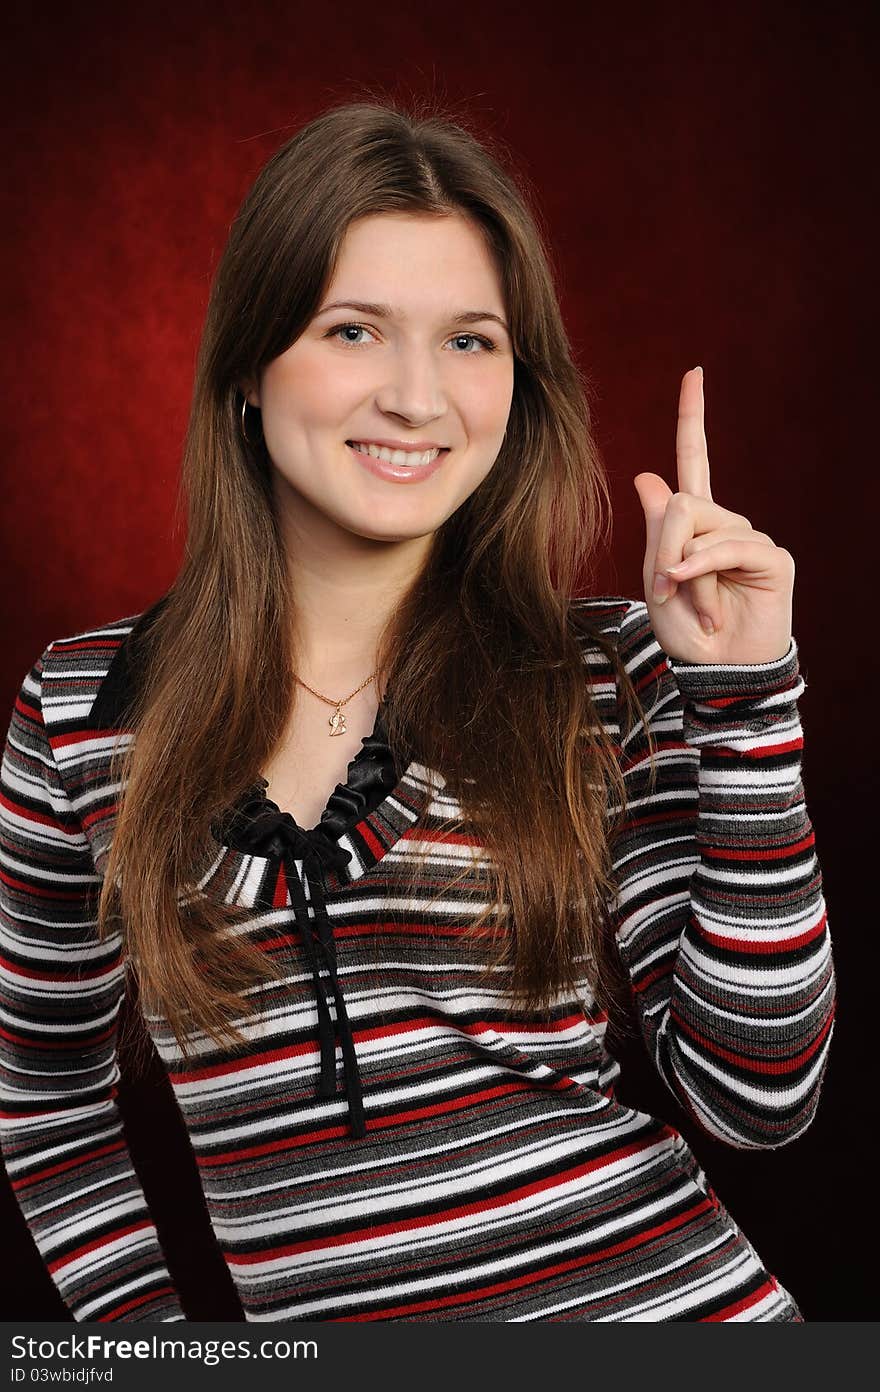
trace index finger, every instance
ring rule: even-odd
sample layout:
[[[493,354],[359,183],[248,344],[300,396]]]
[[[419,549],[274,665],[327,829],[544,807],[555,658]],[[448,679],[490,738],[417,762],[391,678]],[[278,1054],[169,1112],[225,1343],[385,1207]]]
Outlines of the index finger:
[[[707,444],[704,425],[703,369],[699,367],[685,373],[681,386],[676,437],[676,450],[678,485],[680,491],[711,499],[710,477]]]

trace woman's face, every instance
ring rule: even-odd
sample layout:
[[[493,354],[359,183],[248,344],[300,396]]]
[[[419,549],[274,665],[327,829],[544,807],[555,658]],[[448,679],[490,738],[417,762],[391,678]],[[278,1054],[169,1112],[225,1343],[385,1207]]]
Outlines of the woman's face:
[[[411,540],[434,532],[469,496],[490,471],[500,449],[512,401],[514,361],[499,278],[480,230],[462,215],[437,216],[385,213],[357,219],[347,230],[334,277],[311,322],[292,346],[268,365],[247,400],[261,409],[263,430],[273,468],[273,490],[283,518],[299,532],[320,520],[355,536],[390,542]],[[389,461],[374,455],[382,444],[409,451]]]

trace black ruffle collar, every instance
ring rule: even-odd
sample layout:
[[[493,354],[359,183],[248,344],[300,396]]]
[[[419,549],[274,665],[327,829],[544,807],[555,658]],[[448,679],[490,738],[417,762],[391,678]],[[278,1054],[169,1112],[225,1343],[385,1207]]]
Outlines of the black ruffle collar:
[[[400,779],[400,768],[388,743],[382,709],[380,704],[372,732],[363,738],[360,749],[348,765],[346,782],[336,785],[316,826],[308,829],[300,827],[290,813],[285,813],[267,794],[268,780],[260,777],[244,791],[212,830],[216,838],[224,844],[251,854],[280,855],[284,845],[278,829],[279,816],[287,825],[287,845],[292,831],[298,833],[304,844],[310,842],[319,848],[336,843],[343,833],[360,822],[380,804]],[[258,834],[261,823],[265,828],[265,836]]]

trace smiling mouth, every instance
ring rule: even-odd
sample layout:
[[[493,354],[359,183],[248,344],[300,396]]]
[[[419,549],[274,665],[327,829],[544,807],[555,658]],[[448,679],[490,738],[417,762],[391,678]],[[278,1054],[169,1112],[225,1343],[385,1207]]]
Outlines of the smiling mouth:
[[[449,452],[448,447],[431,449],[424,451],[407,451],[399,449],[391,449],[366,442],[347,440],[346,445],[360,453],[367,454],[371,457],[399,467],[416,468],[424,467],[431,463],[441,455]]]

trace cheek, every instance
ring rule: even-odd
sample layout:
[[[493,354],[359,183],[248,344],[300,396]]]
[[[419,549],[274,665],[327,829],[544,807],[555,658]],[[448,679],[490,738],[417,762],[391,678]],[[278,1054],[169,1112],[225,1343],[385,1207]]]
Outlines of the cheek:
[[[513,397],[513,374],[507,364],[499,365],[496,372],[489,374],[481,374],[481,380],[467,383],[462,402],[473,438],[502,437],[507,424]]]
[[[288,424],[300,424],[307,428],[310,423],[321,423],[338,419],[342,404],[341,383],[327,368],[326,364],[308,353],[295,357],[278,359],[266,373],[263,382],[264,413]]]

